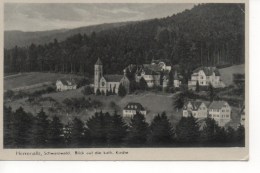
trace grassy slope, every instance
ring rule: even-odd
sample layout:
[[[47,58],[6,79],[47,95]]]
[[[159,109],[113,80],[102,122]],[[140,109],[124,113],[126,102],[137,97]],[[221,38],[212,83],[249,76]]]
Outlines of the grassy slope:
[[[4,90],[10,90],[16,88],[37,84],[45,82],[56,82],[57,79],[64,78],[69,78],[70,76],[74,77],[78,77],[75,75],[66,74],[52,73],[44,73],[36,72],[33,72],[29,73],[25,73],[18,75],[14,75],[9,77],[5,77],[4,80]]]
[[[228,85],[232,84],[233,78],[233,74],[236,73],[240,73],[244,74],[245,72],[245,65],[244,64],[240,65],[236,65],[229,67],[218,70],[220,71],[222,81],[228,86]]]

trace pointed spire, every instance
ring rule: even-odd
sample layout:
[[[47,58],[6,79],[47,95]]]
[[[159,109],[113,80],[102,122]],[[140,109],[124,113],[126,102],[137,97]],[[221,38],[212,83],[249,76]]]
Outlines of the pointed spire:
[[[99,57],[97,61],[95,64],[96,65],[102,65],[102,63]]]

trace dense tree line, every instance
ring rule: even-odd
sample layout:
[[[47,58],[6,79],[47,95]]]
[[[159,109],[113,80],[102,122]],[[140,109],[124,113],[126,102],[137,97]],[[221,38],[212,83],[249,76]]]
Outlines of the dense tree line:
[[[20,106],[16,111],[12,111],[10,107],[4,107],[4,148],[37,148],[86,147],[182,147],[213,146],[217,147],[230,146],[245,146],[245,131],[244,127],[240,125],[236,130],[230,127],[226,129],[219,127],[213,119],[207,118],[202,126],[194,117],[182,117],[175,127],[170,123],[165,113],[159,114],[153,118],[152,122],[149,125],[142,114],[138,113],[131,118],[129,123],[127,124],[121,115],[116,112],[111,116],[109,113],[97,112],[85,122],[84,122],[78,118],[76,118],[64,125],[56,115],[50,119],[42,109],[36,116],[26,112]]]
[[[128,25],[106,30],[88,35],[84,34],[77,34],[68,38],[64,41],[60,42],[56,39],[52,42],[42,45],[36,45],[32,43],[29,47],[15,47],[12,49],[4,49],[4,65],[6,73],[30,71],[48,71],[70,73],[77,73],[93,75],[94,65],[98,57],[102,58],[105,73],[121,73],[124,68],[130,64],[137,64],[150,63],[153,58],[163,58],[168,59],[174,64],[178,64],[182,67],[182,72],[185,78],[195,67],[203,65],[212,65],[235,64],[244,63],[245,19],[244,9],[244,4],[199,4],[192,9],[165,18],[129,23]]]

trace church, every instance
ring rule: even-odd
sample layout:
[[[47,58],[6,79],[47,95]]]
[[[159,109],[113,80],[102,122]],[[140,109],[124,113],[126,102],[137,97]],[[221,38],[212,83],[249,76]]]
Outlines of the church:
[[[94,71],[94,90],[95,94],[96,94],[98,90],[102,93],[107,94],[107,92],[118,94],[119,87],[120,83],[125,88],[127,93],[129,93],[130,82],[126,75],[126,70],[124,70],[124,75],[103,75],[103,65],[99,57],[96,63],[95,62]]]

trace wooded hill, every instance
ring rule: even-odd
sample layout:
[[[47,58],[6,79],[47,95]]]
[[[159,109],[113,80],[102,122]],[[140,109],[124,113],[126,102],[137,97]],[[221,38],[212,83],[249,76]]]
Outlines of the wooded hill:
[[[244,4],[200,4],[189,10],[164,18],[137,22],[118,27],[97,32],[93,32],[89,35],[80,33],[67,38],[65,41],[58,42],[57,39],[47,44],[37,45],[32,43],[29,47],[16,47],[12,49],[4,49],[4,61],[5,73],[21,72],[26,71],[51,71],[69,73],[82,73],[93,76],[94,64],[99,56],[102,59],[105,73],[122,73],[123,68],[131,64],[137,64],[150,63],[152,59],[168,59],[174,64],[179,64],[183,74],[188,76],[194,68],[203,65],[211,65],[242,64],[245,60],[245,43],[245,21]]]

